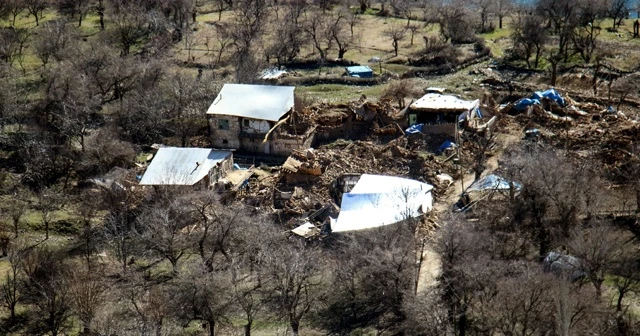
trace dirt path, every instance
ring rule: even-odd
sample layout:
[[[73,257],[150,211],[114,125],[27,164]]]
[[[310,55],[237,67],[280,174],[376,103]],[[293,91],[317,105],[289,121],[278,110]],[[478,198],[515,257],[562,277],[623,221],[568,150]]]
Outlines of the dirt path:
[[[419,293],[437,284],[437,278],[441,271],[441,263],[438,255],[430,244],[426,244],[423,253],[423,261],[419,273],[417,291]],[[462,192],[462,187],[467,188],[473,183],[475,177],[473,173],[464,174],[463,180],[457,180],[449,187],[444,195],[436,200],[433,211],[438,218],[451,210],[453,206],[459,199]],[[487,159],[486,168],[482,175],[483,176],[489,175],[499,168],[499,161],[505,149],[510,145],[517,142],[521,139],[521,135],[513,133],[501,133],[497,135],[495,142],[497,146],[493,156]]]

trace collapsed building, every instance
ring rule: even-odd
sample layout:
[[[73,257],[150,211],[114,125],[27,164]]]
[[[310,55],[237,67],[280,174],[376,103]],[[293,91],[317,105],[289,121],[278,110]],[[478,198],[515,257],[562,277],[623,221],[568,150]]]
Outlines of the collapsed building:
[[[294,112],[295,108],[295,87],[261,85],[225,84],[207,112],[208,122],[212,145],[216,148],[239,150],[245,152],[286,156],[296,149],[305,149],[310,147],[314,140],[315,128],[303,123],[298,123]]]
[[[217,181],[234,169],[233,157],[233,153],[228,151],[221,151],[204,148],[187,148],[163,147],[158,149],[152,160],[141,179],[139,184],[151,186],[163,185],[186,186],[193,186],[197,188],[213,188]]]

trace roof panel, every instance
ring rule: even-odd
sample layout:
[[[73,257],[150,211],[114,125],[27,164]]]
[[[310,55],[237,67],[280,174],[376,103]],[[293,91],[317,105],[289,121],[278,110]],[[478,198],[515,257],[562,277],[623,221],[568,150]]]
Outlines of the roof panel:
[[[471,101],[463,100],[457,97],[450,95],[444,95],[436,93],[428,93],[410,105],[411,109],[445,110],[454,110],[467,111],[479,105],[479,100]]]
[[[390,176],[364,174],[350,193],[343,194],[340,212],[337,220],[332,222],[332,232],[340,232],[367,229],[395,223],[411,217],[419,216],[422,211],[429,211],[432,207],[432,197],[430,192],[433,187],[428,184],[413,180]]]
[[[253,85],[241,84],[225,84],[220,92],[206,113],[208,114],[226,115],[272,121],[277,121],[294,106],[294,93],[295,87],[285,86]]]
[[[214,166],[233,154],[228,151],[221,151],[203,148],[187,148],[165,147],[159,149],[144,174],[139,185],[193,185],[203,179]]]

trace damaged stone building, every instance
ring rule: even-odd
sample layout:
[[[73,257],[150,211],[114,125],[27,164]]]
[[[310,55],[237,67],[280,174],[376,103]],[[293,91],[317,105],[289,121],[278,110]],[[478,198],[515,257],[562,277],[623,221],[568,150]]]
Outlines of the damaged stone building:
[[[436,93],[428,93],[410,105],[405,114],[409,126],[422,124],[422,133],[443,134],[447,134],[451,135],[455,134],[456,123],[464,119],[469,124],[475,124],[482,116],[479,108],[480,104],[480,100],[469,101],[463,100],[455,96]]]
[[[212,147],[222,149],[231,149],[249,153],[269,154],[286,156],[291,154],[293,150],[303,150],[311,146],[315,136],[315,128],[308,125],[296,123],[294,112],[295,98],[295,87],[279,86],[234,84],[225,84],[220,92],[208,110],[207,115]]]

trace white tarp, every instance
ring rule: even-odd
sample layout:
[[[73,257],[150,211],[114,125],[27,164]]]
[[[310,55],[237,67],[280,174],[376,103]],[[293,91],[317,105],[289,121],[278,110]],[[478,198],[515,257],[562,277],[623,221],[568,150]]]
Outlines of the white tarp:
[[[416,217],[432,209],[433,203],[431,192],[433,187],[428,184],[413,180],[390,176],[363,174],[351,192],[343,194],[340,212],[337,219],[331,221],[332,232],[340,232],[367,229],[396,223],[406,219]]]
[[[206,114],[226,115],[271,121],[277,121],[294,106],[294,93],[295,87],[283,86],[257,85],[239,84],[225,84],[220,92],[208,110]]]

